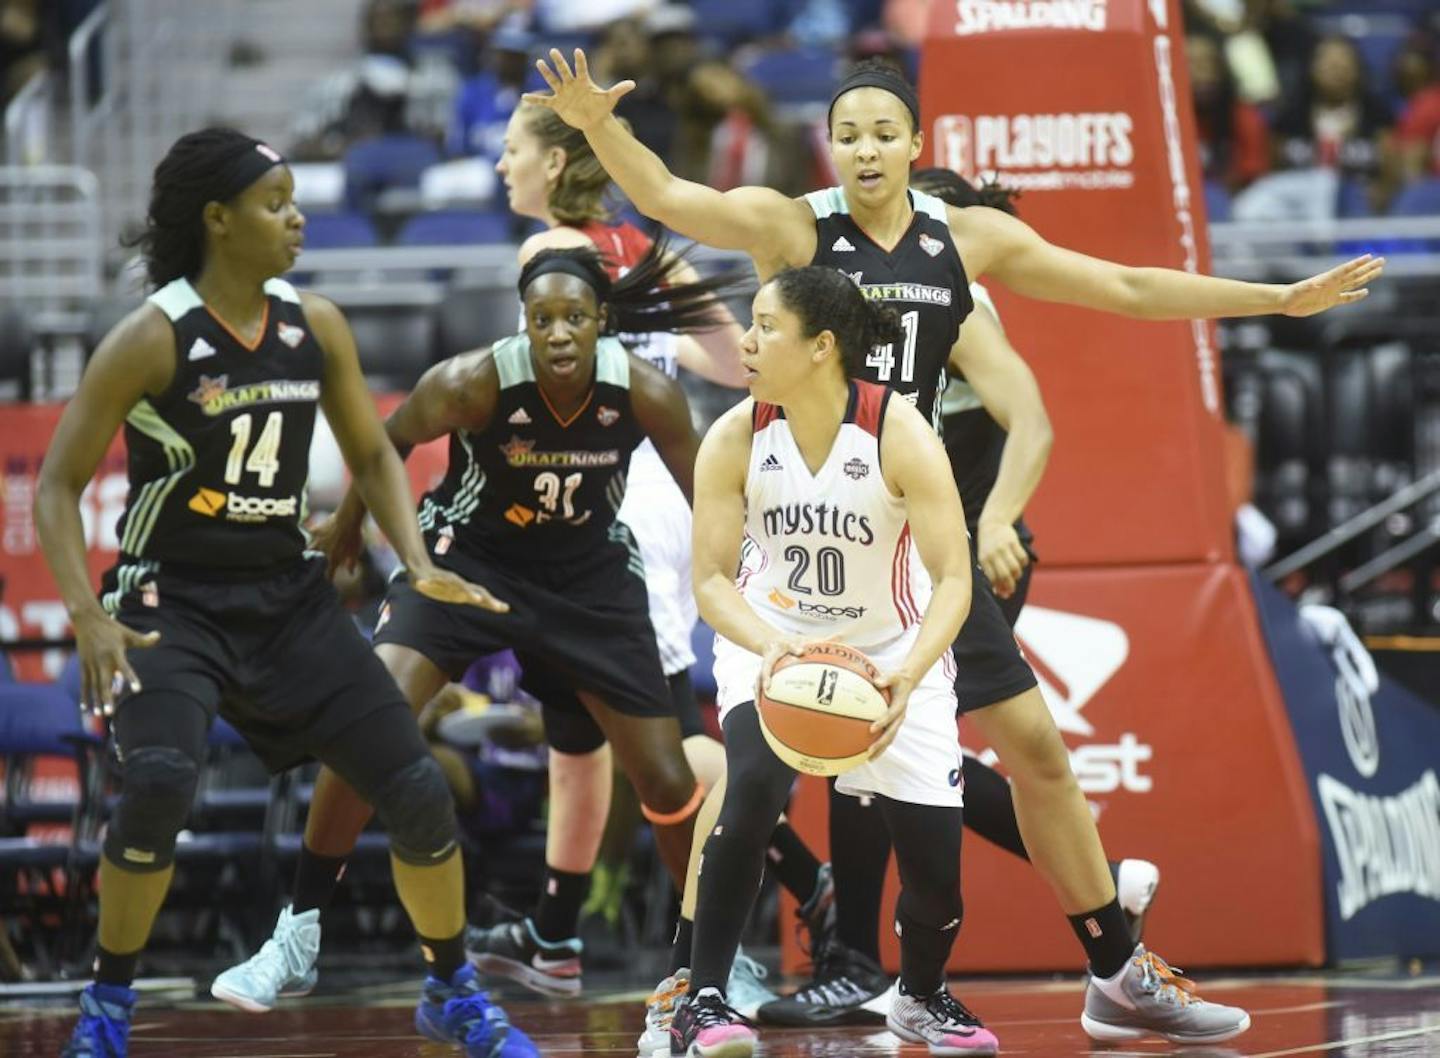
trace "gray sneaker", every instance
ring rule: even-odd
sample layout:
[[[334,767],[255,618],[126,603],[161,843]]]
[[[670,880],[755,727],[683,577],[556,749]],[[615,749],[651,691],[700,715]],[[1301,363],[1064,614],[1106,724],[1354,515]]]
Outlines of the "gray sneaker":
[[[745,1018],[754,1021],[760,1007],[781,998],[764,984],[769,972],[765,967],[738,949],[726,986],[726,996],[728,1004]]]
[[[931,996],[913,996],[896,987],[887,1019],[887,1026],[892,1033],[909,1042],[925,1044],[931,1055],[940,1058],[991,1058],[999,1053],[998,1039],[970,1011],[943,986]]]
[[[296,916],[289,906],[281,909],[273,935],[252,958],[223,972],[212,983],[211,996],[244,1011],[255,1013],[269,1012],[280,997],[303,996],[314,990],[318,977],[315,966],[318,956],[321,932],[319,909],[311,909]]]
[[[1093,976],[1088,983],[1081,1026],[1092,1039],[1103,1042],[1123,1042],[1154,1034],[1180,1044],[1219,1042],[1237,1036],[1250,1028],[1250,1016],[1242,1009],[1206,1001],[1197,996],[1194,984],[1142,946],[1138,946],[1114,988],[1104,991]]]

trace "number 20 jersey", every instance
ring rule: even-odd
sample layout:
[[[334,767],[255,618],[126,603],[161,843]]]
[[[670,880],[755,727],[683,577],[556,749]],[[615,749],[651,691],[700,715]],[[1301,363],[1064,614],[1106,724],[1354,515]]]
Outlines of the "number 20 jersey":
[[[811,475],[780,407],[756,402],[752,415],[753,435],[745,489],[746,523],[737,588],[764,621],[787,632],[818,638],[834,638],[869,653],[879,653],[898,642],[921,618],[931,595],[931,582],[912,545],[904,501],[890,492],[881,473],[880,444],[884,413],[892,391],[873,383],[854,381],[843,423],[819,472]]]
[[[973,307],[967,276],[949,231],[945,204],[937,198],[915,190],[909,191],[914,212],[910,226],[891,250],[882,249],[854,220],[841,187],[806,194],[805,200],[815,214],[817,243],[811,265],[835,268],[849,276],[868,298],[881,300],[898,314],[903,332],[897,342],[872,349],[863,363],[855,365],[856,376],[893,388],[910,402],[939,430],[938,398],[947,383],[946,364],[961,325]]]

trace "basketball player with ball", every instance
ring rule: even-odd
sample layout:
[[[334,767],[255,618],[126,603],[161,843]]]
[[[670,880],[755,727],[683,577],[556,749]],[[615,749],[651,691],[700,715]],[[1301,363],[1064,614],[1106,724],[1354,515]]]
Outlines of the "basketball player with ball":
[[[699,612],[717,632],[715,668],[729,777],[718,821],[705,843],[701,861],[690,989],[671,1022],[671,1054],[701,1058],[750,1058],[757,1036],[726,1003],[722,989],[763,872],[766,840],[788,798],[797,770],[836,775],[841,793],[875,798],[891,834],[903,884],[894,919],[901,939],[901,980],[886,1020],[892,1032],[939,1055],[994,1055],[997,1039],[945,988],[945,965],[962,917],[959,878],[962,792],[951,645],[970,609],[971,565],[967,543],[952,529],[964,516],[943,448],[924,416],[886,387],[849,377],[869,349],[899,336],[899,319],[834,268],[783,269],[758,290],[741,354],[751,397],[722,416],[703,442],[696,464],[694,578]]]

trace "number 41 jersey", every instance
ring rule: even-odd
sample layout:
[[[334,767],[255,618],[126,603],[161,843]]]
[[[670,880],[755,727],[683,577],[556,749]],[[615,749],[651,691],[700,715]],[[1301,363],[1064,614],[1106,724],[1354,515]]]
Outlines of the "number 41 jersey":
[[[873,383],[854,381],[843,423],[822,466],[812,475],[794,439],[782,408],[757,402],[752,413],[753,434],[746,483],[746,530],[736,587],[764,621],[795,634],[836,639],[870,653],[881,653],[919,623],[931,595],[931,580],[912,548],[904,501],[891,493],[881,473],[880,438],[890,389]]]
[[[968,278],[949,231],[945,203],[934,197],[915,190],[909,191],[914,212],[910,226],[889,252],[880,246],[854,221],[841,187],[809,193],[805,198],[816,217],[817,245],[811,265],[836,268],[849,276],[868,298],[881,300],[899,314],[902,332],[898,342],[873,348],[857,368],[862,378],[891,387],[905,397],[939,430],[938,396],[947,383],[946,363],[961,326],[973,307]]]

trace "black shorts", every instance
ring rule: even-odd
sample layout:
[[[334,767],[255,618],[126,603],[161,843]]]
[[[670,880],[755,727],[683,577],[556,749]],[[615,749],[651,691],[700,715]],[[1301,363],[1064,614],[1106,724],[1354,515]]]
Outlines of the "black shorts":
[[[1003,602],[996,597],[987,577],[977,563],[972,568],[972,601],[970,613],[952,648],[957,668],[955,684],[959,713],[965,713],[1006,700],[1037,686],[1037,679],[1022,653],[1012,628],[1028,588],[1030,565],[1011,599]],[[1013,618],[1005,611],[1007,601],[1013,612]],[[972,558],[975,541],[971,536]]]
[[[239,731],[270,770],[279,771],[311,758],[350,726],[382,710],[400,710],[415,723],[406,700],[347,612],[327,578],[324,560],[302,560],[249,579],[210,579],[216,572],[161,566],[158,571],[124,563],[106,574],[102,600],[121,623],[140,632],[158,631],[161,637],[154,647],[129,651],[128,658],[146,692],[162,690],[180,693],[194,700],[212,721],[217,712]]]
[[[574,691],[591,693],[613,709],[633,716],[672,716],[671,700],[648,612],[648,598],[643,578],[630,568],[630,551],[612,541],[579,562],[516,564],[454,549],[435,560],[511,605],[508,614],[436,602],[416,592],[402,573],[391,582],[374,641],[414,648],[456,680],[477,657],[512,648],[522,668],[521,686],[545,706],[547,733],[556,710],[588,716]],[[586,752],[574,742],[551,741],[562,752]]]

